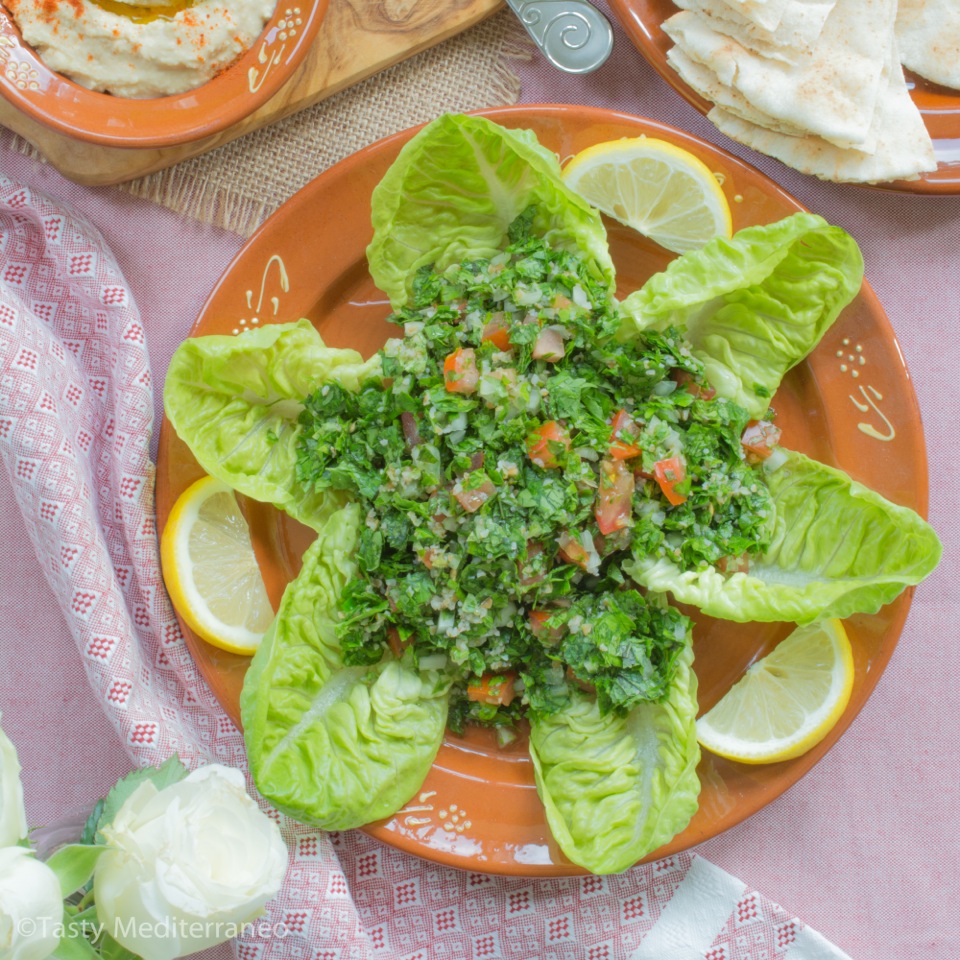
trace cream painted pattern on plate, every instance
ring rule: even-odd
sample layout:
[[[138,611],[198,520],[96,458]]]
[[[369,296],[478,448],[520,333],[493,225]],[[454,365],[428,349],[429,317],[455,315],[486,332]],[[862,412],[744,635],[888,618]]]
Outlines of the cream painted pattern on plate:
[[[257,57],[258,63],[263,66],[262,73],[258,67],[251,67],[248,71],[248,85],[251,93],[257,92],[274,66],[280,63],[288,40],[294,39],[303,23],[301,7],[292,7],[285,10],[282,19],[278,21],[275,29],[261,45]],[[273,46],[278,41],[280,45],[278,49]]]
[[[896,429],[880,407],[884,395],[871,384],[858,383],[859,398],[854,395],[848,395],[851,402],[859,412],[865,414],[871,411],[879,418],[880,428],[869,422],[857,422],[857,428],[866,435],[881,442],[891,442],[896,436]],[[843,338],[842,347],[836,351],[840,372],[848,375],[854,380],[859,380],[867,364],[862,345],[853,343],[849,338]]]
[[[262,274],[257,302],[253,303],[254,291],[251,287],[245,291],[246,308],[253,311],[253,316],[241,318],[238,322],[238,326],[232,329],[232,334],[237,335],[250,326],[259,325],[265,300],[270,289],[278,289],[280,293],[275,293],[269,297],[270,315],[275,318],[278,314],[282,294],[288,293],[290,289],[289,276],[283,259],[275,253],[267,261]],[[275,274],[276,287],[272,287],[271,278]]]

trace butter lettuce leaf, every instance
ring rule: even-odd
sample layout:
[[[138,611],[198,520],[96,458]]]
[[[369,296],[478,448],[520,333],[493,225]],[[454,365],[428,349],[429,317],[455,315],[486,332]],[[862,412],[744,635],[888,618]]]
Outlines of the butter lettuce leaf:
[[[626,562],[623,569],[639,584],[657,592],[669,592],[680,602],[695,605],[710,616],[740,622],[786,621],[802,624],[829,617],[843,618],[856,613],[872,614],[897,597],[906,587],[919,583],[937,566],[943,549],[933,529],[913,510],[894,504],[842,472],[794,452],[785,451],[786,462],[766,476],[776,512],[771,546],[763,555],[750,557],[748,571],[726,575],[711,567],[686,572],[664,558],[641,558]]]
[[[531,717],[530,748],[539,795],[544,805],[551,832],[568,859],[596,874],[621,873],[684,829],[697,809],[700,784],[696,769],[700,754],[695,727],[697,708],[697,680],[692,668],[692,646],[689,642],[679,660],[677,672],[664,701],[637,706],[624,716],[612,712],[602,713],[595,697],[575,690],[567,708],[545,717]]]
[[[235,336],[206,336],[185,340],[174,353],[164,385],[165,411],[175,431],[185,441],[204,470],[248,497],[272,504],[317,530],[344,499],[333,492],[315,492],[296,483],[297,446],[301,430],[298,419],[304,407],[304,398],[322,384],[333,380],[354,391],[364,379],[380,374],[379,357],[366,361],[356,351],[328,348],[310,322],[304,319],[294,323],[266,325]]]
[[[614,270],[601,215],[562,183],[558,158],[539,143],[532,131],[510,130],[481,117],[446,114],[427,125],[405,145],[372,194],[373,239],[366,251],[370,272],[377,286],[388,295],[395,310],[406,304],[412,293],[415,275],[422,266],[435,265],[438,270],[468,258],[492,258],[506,248],[509,224],[535,204],[531,229],[555,248],[579,253],[585,258],[595,278],[613,289]]]
[[[784,375],[812,351],[846,305],[858,294],[863,278],[863,258],[856,243],[848,233],[813,214],[797,213],[773,224],[744,228],[730,239],[716,238],[699,250],[682,255],[621,302],[625,320],[621,335],[628,338],[641,330],[678,326],[692,345],[694,354],[704,363],[706,379],[720,394],[744,407],[754,419],[761,419]]]
[[[336,636],[337,598],[356,571],[356,554],[362,523],[360,506],[351,503],[331,517],[305,555],[301,571],[285,592],[276,618],[253,659],[244,681],[240,704],[247,752],[254,781],[264,797],[298,821],[324,829],[349,829],[393,814],[417,792],[430,768],[442,740],[446,724],[449,681],[436,671],[416,672],[389,655],[375,666],[345,667]]]

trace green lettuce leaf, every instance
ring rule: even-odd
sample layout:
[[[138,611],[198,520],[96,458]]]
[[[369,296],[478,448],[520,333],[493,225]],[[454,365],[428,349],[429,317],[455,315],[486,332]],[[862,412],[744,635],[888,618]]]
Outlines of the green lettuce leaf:
[[[851,235],[811,213],[797,213],[776,223],[742,229],[732,239],[716,238],[699,250],[682,255],[621,303],[625,316],[623,337],[644,329],[680,328],[693,346],[693,353],[705,364],[706,379],[720,394],[744,407],[754,419],[762,419],[784,374],[812,351],[844,307],[857,295],[863,279],[863,258]]]
[[[286,589],[275,620],[248,669],[241,696],[241,709],[247,752],[254,781],[262,795],[299,822],[326,829],[349,829],[393,814],[417,792],[430,768],[445,733],[449,682],[435,671],[415,672],[389,655],[373,667],[345,667],[335,633],[338,598],[345,584],[357,572],[355,559],[362,523],[360,506],[351,503],[332,516],[304,556],[302,571]]]
[[[595,873],[615,873],[625,870],[684,830],[696,810],[700,786],[696,770],[700,754],[696,737],[697,683],[692,667],[692,646],[688,644],[669,692],[662,702],[637,706],[625,716],[602,714],[594,697],[575,691],[568,708],[541,718],[531,718],[530,750],[538,789],[553,836],[569,860]]]
[[[269,325],[247,331],[238,336],[206,336],[186,340],[173,354],[164,389],[165,411],[175,431],[185,441],[204,470],[246,496],[272,504],[318,530],[333,510],[340,508],[343,499],[335,494],[305,490],[295,483],[298,438],[301,430],[298,420],[306,396],[324,382],[336,381],[355,391],[362,380],[379,374],[379,357],[365,362],[357,351],[328,348],[308,319],[294,323]]]
[[[794,452],[785,451],[786,463],[767,475],[776,513],[772,544],[763,556],[750,556],[749,571],[725,575],[712,568],[685,572],[667,559],[643,558],[625,563],[624,570],[640,584],[654,591],[671,593],[678,601],[695,605],[710,616],[739,622],[787,621],[802,624],[829,617],[843,618],[856,613],[872,614],[897,597],[906,587],[919,583],[937,566],[943,549],[933,529],[914,511],[893,503],[839,471]]]
[[[556,248],[583,254],[596,277],[612,290],[614,272],[601,215],[562,183],[558,158],[540,144],[532,132],[509,130],[483,118],[446,114],[424,127],[403,149],[372,194],[373,239],[366,251],[371,273],[376,285],[388,295],[395,309],[406,304],[419,267],[436,264],[438,270],[467,258],[492,258],[506,247],[508,226],[531,205],[536,204],[532,230]]]

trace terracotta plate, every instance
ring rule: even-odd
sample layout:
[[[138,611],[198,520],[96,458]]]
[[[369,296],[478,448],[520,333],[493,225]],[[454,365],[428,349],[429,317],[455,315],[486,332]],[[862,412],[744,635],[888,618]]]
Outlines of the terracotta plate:
[[[200,314],[191,334],[236,333],[254,324],[311,318],[328,343],[371,353],[399,329],[384,322],[389,307],[369,278],[364,251],[370,239],[370,193],[411,132],[375,144],[327,171],[285,204],[251,239],[228,268]],[[789,374],[774,400],[788,445],[846,470],[894,501],[925,512],[928,501],[925,448],[915,394],[889,323],[867,284],[811,357]],[[564,858],[549,835],[523,741],[500,751],[486,731],[476,730],[462,739],[449,734],[419,795],[394,817],[366,828],[373,836],[405,850],[445,864],[493,873],[542,876],[583,873]],[[700,810],[687,829],[656,855],[682,850],[733,826],[771,801],[806,773],[838,738],[868,698],[897,642],[911,599],[907,593],[877,615],[848,621],[856,656],[856,681],[850,708],[825,742],[798,760],[751,768],[705,755],[699,769],[703,787]],[[679,131],[627,115],[566,105],[494,109],[485,114],[506,126],[533,128],[542,142],[564,158],[600,140],[644,134],[667,139],[696,153],[721,177],[732,207],[735,228],[777,220],[802,208],[765,176],[729,155]],[[702,709],[711,707],[746,667],[789,633],[789,625],[736,625],[699,617],[695,633],[696,664]],[[295,572],[310,534],[271,508],[245,501],[262,568],[274,604]],[[632,232],[610,224],[610,242],[619,273],[620,295],[633,290],[666,264],[670,255]],[[238,696],[248,661],[208,646],[184,630],[199,667],[231,718],[238,720]],[[160,435],[157,503],[161,525],[175,499],[201,472],[166,421]]]
[[[920,111],[933,141],[938,164],[937,170],[920,176],[919,180],[890,182],[871,186],[903,192],[933,194],[960,194],[960,92],[935,85],[906,70],[906,79],[913,99]],[[667,82],[683,97],[705,115],[713,105],[690,88],[667,62],[666,54],[674,42],[662,31],[660,24],[679,9],[669,0],[609,0],[615,15],[639,50]]]
[[[238,122],[268,101],[287,82],[307,54],[327,10],[328,0],[279,0],[273,15],[252,47],[231,66],[206,84],[181,94],[151,99],[129,99],[91,91],[50,70],[23,40],[10,14],[0,4],[0,95],[32,119],[63,134],[88,142],[112,147],[161,147],[185,143],[215,134]]]

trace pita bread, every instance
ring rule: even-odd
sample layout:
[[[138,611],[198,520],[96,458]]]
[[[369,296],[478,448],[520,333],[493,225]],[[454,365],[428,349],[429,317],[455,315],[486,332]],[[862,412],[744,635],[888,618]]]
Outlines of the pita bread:
[[[800,53],[794,65],[771,59],[714,29],[704,17],[684,10],[665,21],[663,28],[686,57],[708,68],[725,85],[733,89],[757,111],[789,127],[803,129],[838,146],[871,149],[869,134],[892,39],[897,0],[837,0],[828,16],[818,42]]]
[[[761,53],[770,59],[780,59],[788,63],[796,63],[800,54],[817,42],[836,0],[788,0],[776,29],[768,30],[746,15],[726,0],[674,0],[675,6],[702,15],[717,31],[736,40],[743,46]]]
[[[726,6],[741,17],[768,31],[773,31],[777,29],[781,21],[784,11],[790,0],[719,0],[720,4]]]
[[[896,34],[901,61],[908,69],[937,84],[960,89],[960,2],[956,0],[900,0],[896,22]]]
[[[722,109],[749,122],[793,136],[804,136],[809,132],[801,128],[784,122],[765,114],[758,110],[735,89],[724,84],[707,67],[691,59],[679,48],[675,46],[667,52],[667,61],[690,87],[703,97]]]
[[[844,149],[822,138],[814,136],[793,136],[759,126],[718,107],[713,108],[708,116],[719,130],[738,142],[778,159],[801,172],[836,182],[879,182],[903,179],[914,179],[921,173],[935,170],[937,165],[931,141],[920,115],[909,95],[895,46],[891,43],[891,53],[884,71],[884,89],[873,118],[876,146],[870,153],[848,148]]]

